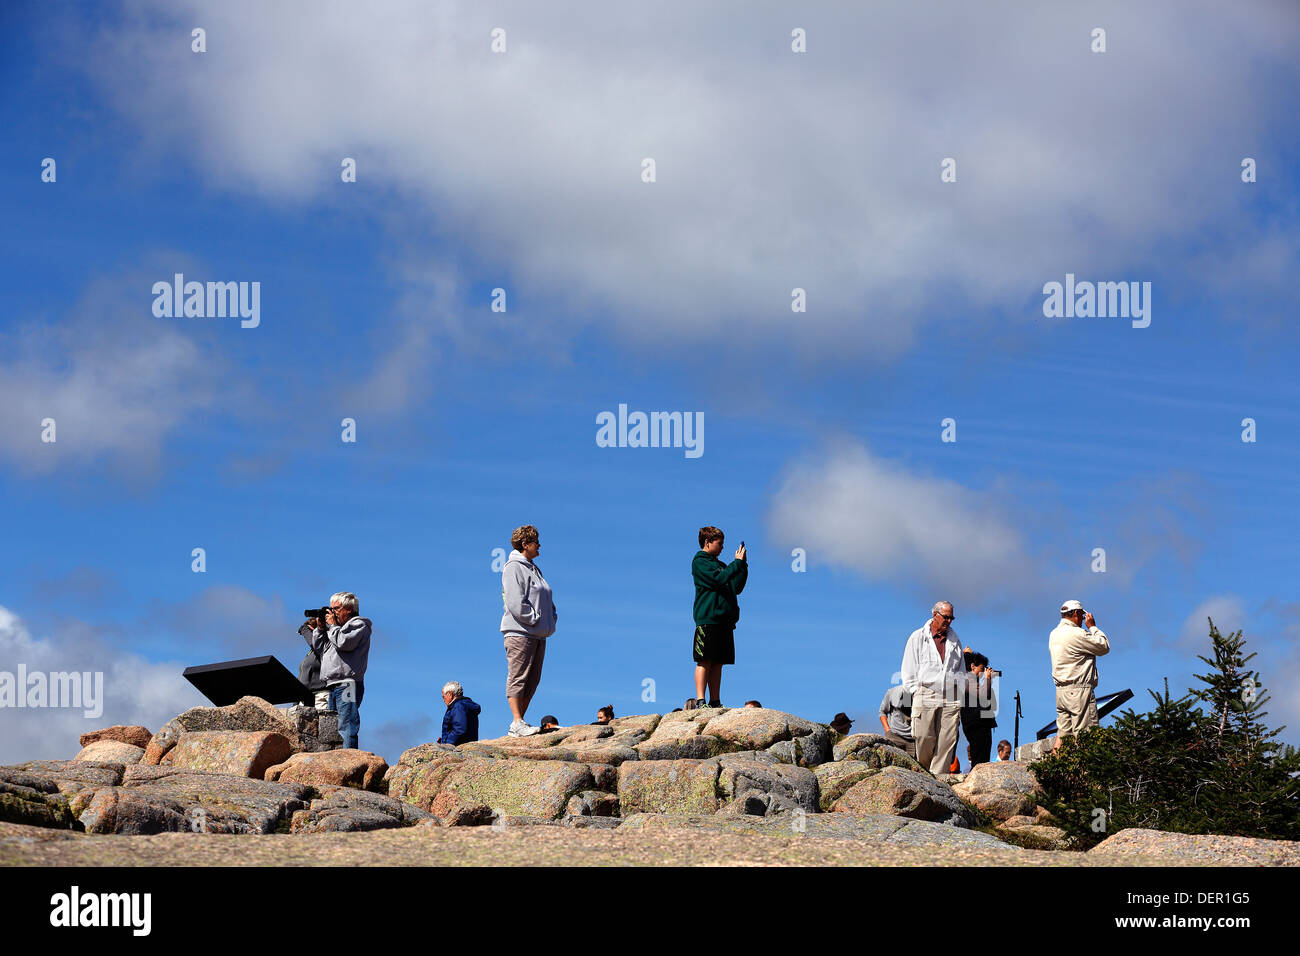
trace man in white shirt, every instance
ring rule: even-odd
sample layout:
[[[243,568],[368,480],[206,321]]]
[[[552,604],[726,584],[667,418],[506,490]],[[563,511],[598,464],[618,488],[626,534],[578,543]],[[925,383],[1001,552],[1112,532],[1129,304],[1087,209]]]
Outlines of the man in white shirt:
[[[1057,735],[1053,748],[1058,749],[1064,736],[1076,735],[1098,723],[1095,690],[1098,680],[1096,658],[1110,652],[1108,636],[1096,626],[1094,617],[1075,599],[1061,605],[1061,621],[1049,636],[1049,651],[1052,663],[1052,675],[1056,685]]]
[[[936,775],[948,773],[955,755],[961,710],[961,693],[965,685],[965,668],[962,646],[951,624],[955,617],[951,602],[941,601],[932,606],[932,619],[910,635],[904,651],[901,669],[901,685],[912,695],[911,731],[916,744],[918,762]]]

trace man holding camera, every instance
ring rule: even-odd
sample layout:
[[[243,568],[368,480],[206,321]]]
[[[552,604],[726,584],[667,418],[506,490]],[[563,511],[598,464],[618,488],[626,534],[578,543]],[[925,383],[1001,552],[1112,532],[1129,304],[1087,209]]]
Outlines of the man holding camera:
[[[323,620],[319,617],[311,619],[312,631],[309,640],[321,661],[320,679],[324,682],[328,693],[328,708],[338,713],[340,732],[345,750],[358,748],[359,723],[359,709],[364,693],[363,677],[367,667],[372,628],[371,620],[358,616],[359,606],[356,596],[349,592],[338,592],[332,596]]]
[[[1068,600],[1060,607],[1061,621],[1049,636],[1049,648],[1052,664],[1052,675],[1056,685],[1057,735],[1053,749],[1059,749],[1063,737],[1076,735],[1098,723],[1095,693],[1098,677],[1096,658],[1110,651],[1109,638],[1096,626],[1093,614],[1085,611],[1078,600]]]

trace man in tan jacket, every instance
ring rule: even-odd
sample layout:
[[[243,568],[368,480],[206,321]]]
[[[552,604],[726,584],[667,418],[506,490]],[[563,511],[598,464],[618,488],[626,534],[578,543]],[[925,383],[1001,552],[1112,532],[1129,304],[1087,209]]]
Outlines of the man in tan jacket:
[[[1108,637],[1096,626],[1093,614],[1085,611],[1078,600],[1068,600],[1060,607],[1062,622],[1050,633],[1049,642],[1053,678],[1056,685],[1057,733],[1054,749],[1059,748],[1063,736],[1076,735],[1098,723],[1095,690],[1098,680],[1096,658],[1110,652]]]

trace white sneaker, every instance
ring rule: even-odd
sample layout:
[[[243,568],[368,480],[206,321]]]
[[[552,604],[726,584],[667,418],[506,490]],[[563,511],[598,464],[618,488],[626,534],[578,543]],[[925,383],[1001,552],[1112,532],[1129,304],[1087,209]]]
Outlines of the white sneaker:
[[[534,735],[538,733],[540,728],[528,724],[522,720],[516,720],[511,723],[507,736],[521,737]]]

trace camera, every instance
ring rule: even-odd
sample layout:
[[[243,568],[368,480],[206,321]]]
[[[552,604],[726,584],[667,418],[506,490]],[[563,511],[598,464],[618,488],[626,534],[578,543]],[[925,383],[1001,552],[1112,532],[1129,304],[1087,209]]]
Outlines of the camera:
[[[318,618],[322,621],[326,621],[326,615],[331,609],[328,605],[320,608],[310,608],[303,611],[304,616],[309,619],[314,618]]]
[[[987,668],[987,673],[993,677],[999,677],[1003,676],[1002,672],[991,668]]]

